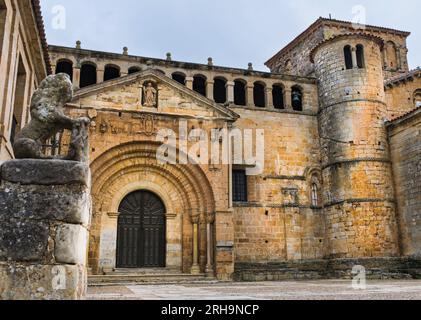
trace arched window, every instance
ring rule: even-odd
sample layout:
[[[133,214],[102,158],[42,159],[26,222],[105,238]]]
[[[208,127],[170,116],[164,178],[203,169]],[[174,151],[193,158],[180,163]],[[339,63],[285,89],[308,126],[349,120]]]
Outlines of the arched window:
[[[396,46],[394,42],[390,41],[388,41],[386,45],[386,54],[387,64],[389,68],[396,69],[398,66],[398,59],[397,55]]]
[[[255,82],[254,85],[253,93],[254,95],[254,103],[256,107],[265,108],[266,104],[265,93],[265,86],[263,83],[259,82]]]
[[[128,74],[133,74],[141,71],[141,68],[139,67],[132,67],[128,69]]]
[[[214,101],[217,103],[222,103],[220,104],[226,103],[227,99],[227,90],[226,88],[227,80],[223,78],[215,78],[214,81]]]
[[[180,72],[176,72],[172,74],[172,79],[179,83],[183,85],[185,85],[186,81],[186,75]]]
[[[246,106],[246,83],[242,80],[235,80],[234,83],[234,104],[237,105],[242,106]]]
[[[274,108],[277,109],[283,109],[285,108],[284,103],[284,91],[282,86],[280,85],[276,85],[276,83],[273,87],[272,91]]]
[[[204,96],[206,96],[206,77],[205,77],[201,75],[195,75],[193,79],[193,90],[198,93]]]
[[[345,63],[346,69],[352,69],[353,67],[352,54],[351,50],[351,46],[348,45],[344,47],[344,53]]]
[[[314,181],[311,186],[311,198],[312,206],[316,207],[319,206],[319,190],[318,186]]]
[[[81,68],[80,83],[80,88],[83,88],[97,83],[97,73],[96,66],[93,64],[88,62],[83,64]]]
[[[419,89],[415,91],[414,96],[414,103],[415,107],[421,107],[421,89]]]
[[[365,63],[364,50],[364,46],[360,44],[356,46],[357,63],[357,65],[359,69],[365,68]]]
[[[298,111],[303,111],[303,94],[301,88],[297,86],[293,86],[295,87],[292,87],[291,94],[292,104],[293,110]]]
[[[60,73],[64,73],[69,75],[70,79],[73,80],[73,63],[69,60],[59,60],[56,66],[56,74]]]
[[[111,65],[107,65],[106,67],[105,65],[104,76],[104,81],[107,81],[121,77],[120,76],[120,68],[116,66]]]

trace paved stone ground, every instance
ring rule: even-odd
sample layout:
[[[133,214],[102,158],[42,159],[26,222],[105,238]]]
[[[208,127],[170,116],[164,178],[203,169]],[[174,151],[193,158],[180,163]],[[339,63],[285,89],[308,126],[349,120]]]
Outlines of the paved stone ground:
[[[353,290],[351,281],[343,281],[333,280],[331,281],[276,282],[242,283],[184,284],[170,285],[138,285],[116,286],[90,287],[88,291],[88,299],[93,300],[397,300],[421,300],[421,281],[368,281],[366,290]]]

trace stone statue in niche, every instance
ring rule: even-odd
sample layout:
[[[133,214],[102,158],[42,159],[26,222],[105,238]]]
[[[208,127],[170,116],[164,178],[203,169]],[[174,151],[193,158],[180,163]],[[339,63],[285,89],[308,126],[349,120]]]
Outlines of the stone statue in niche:
[[[88,160],[88,129],[90,122],[89,118],[72,119],[64,114],[64,109],[65,104],[71,101],[73,96],[73,88],[69,75],[61,73],[62,74],[51,75],[42,81],[39,87],[32,96],[30,108],[31,120],[17,135],[13,147],[16,159],[54,159],[80,161],[83,162]],[[47,156],[42,153],[43,146],[47,140],[63,129],[71,130],[71,137],[68,156]]]
[[[143,87],[143,92],[144,106],[147,107],[156,107],[157,105],[157,91],[154,87],[152,83],[153,82],[148,82],[144,88]]]

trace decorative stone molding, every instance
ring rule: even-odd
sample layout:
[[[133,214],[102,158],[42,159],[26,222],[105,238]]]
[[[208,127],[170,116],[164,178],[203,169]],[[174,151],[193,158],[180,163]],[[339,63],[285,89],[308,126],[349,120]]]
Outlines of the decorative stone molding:
[[[120,214],[119,212],[108,212],[107,214],[109,218],[114,219],[118,219],[118,218]]]

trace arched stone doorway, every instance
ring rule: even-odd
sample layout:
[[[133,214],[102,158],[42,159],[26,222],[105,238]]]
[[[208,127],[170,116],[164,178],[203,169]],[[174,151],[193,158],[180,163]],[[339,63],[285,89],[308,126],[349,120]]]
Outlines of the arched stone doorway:
[[[128,195],[139,190],[145,190],[153,193],[160,198],[166,208],[166,269],[179,270],[185,273],[214,273],[214,252],[216,244],[214,239],[215,221],[215,201],[213,190],[205,173],[199,165],[159,164],[156,158],[156,153],[160,143],[145,141],[138,141],[124,144],[112,148],[94,160],[91,165],[92,178],[93,217],[89,245],[89,264],[94,273],[111,270],[117,267],[117,237],[118,221],[121,214],[120,205]]]
[[[139,190],[131,193],[124,198],[119,207],[119,212],[117,234],[117,245],[116,264],[117,268],[162,268],[166,266],[166,211],[165,206],[161,199],[155,194],[151,192],[143,190]]]

